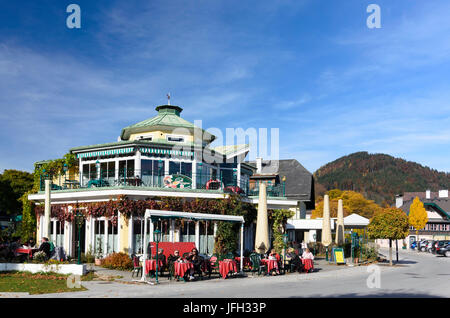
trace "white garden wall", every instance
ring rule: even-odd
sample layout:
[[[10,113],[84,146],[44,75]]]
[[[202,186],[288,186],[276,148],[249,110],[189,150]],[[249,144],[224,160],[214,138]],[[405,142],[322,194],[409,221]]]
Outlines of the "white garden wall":
[[[27,271],[32,273],[45,272],[53,272],[61,274],[65,274],[84,275],[86,272],[86,264],[77,265],[79,264],[60,264],[56,265],[56,264],[51,265],[41,264],[36,264],[14,263],[0,263],[0,271]]]

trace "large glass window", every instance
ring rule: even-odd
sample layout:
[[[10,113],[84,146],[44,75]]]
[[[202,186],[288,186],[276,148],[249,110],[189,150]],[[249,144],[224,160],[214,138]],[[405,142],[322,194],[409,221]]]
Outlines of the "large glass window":
[[[54,220],[52,220],[50,226],[50,238],[53,243],[54,243],[55,247],[62,247],[64,243],[64,223],[60,221]]]
[[[163,183],[162,179],[164,176],[164,166],[165,162],[162,160],[151,160],[145,159],[141,161],[142,181],[145,186],[156,187],[161,187]]]
[[[97,254],[102,253],[100,254],[105,255],[104,243],[105,237],[104,239],[105,229],[105,221],[95,220],[94,223],[94,253]]]
[[[195,242],[195,222],[191,221],[183,221],[180,230],[180,241],[183,242]]]
[[[214,245],[214,230],[213,223],[210,221],[200,221],[199,228],[200,233],[199,234],[199,253],[204,254],[210,255],[213,253]]]
[[[118,240],[118,226],[113,224],[109,219],[108,221],[108,226],[107,245],[107,252],[108,254],[119,251]]]
[[[169,175],[178,174],[180,174],[192,178],[192,163],[190,162],[169,161]]]

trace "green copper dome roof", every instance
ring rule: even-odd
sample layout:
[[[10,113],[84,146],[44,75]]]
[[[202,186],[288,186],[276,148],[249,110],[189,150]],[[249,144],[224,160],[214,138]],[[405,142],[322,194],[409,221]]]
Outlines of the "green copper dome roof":
[[[144,132],[153,129],[165,129],[188,128],[193,134],[194,128],[198,128],[192,123],[180,117],[180,113],[184,110],[181,107],[173,105],[161,105],[156,107],[157,112],[158,110],[158,115],[130,126],[123,128],[120,136],[122,140],[128,140],[131,134],[136,133]],[[203,140],[211,142],[215,139],[215,136],[203,130]]]

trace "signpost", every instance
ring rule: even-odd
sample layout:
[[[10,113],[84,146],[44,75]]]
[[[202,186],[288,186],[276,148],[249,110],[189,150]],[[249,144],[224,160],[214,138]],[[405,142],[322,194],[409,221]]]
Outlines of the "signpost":
[[[345,264],[345,259],[344,252],[343,248],[333,248],[333,251],[332,251],[335,263],[336,264]]]

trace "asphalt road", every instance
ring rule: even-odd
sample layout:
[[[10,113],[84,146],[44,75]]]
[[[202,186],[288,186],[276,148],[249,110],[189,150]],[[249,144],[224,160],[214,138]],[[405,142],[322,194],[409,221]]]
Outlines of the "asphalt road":
[[[450,297],[450,258],[441,257],[426,253],[400,251],[399,263],[393,267],[379,265],[379,289],[376,285],[375,272],[368,272],[368,266],[348,267],[341,267],[335,270],[329,269],[310,274],[294,274],[271,277],[257,277],[237,278],[224,280],[218,279],[185,283],[173,282],[154,286],[150,285],[113,282],[103,282],[95,281],[82,283],[90,290],[82,292],[40,295],[36,297],[103,297],[107,298],[116,297],[129,297],[134,298],[147,297],[174,297],[189,298],[206,297],[235,298],[310,297]],[[370,275],[369,281],[374,288],[369,288],[367,282]],[[382,250],[382,254],[387,256],[387,251]]]

